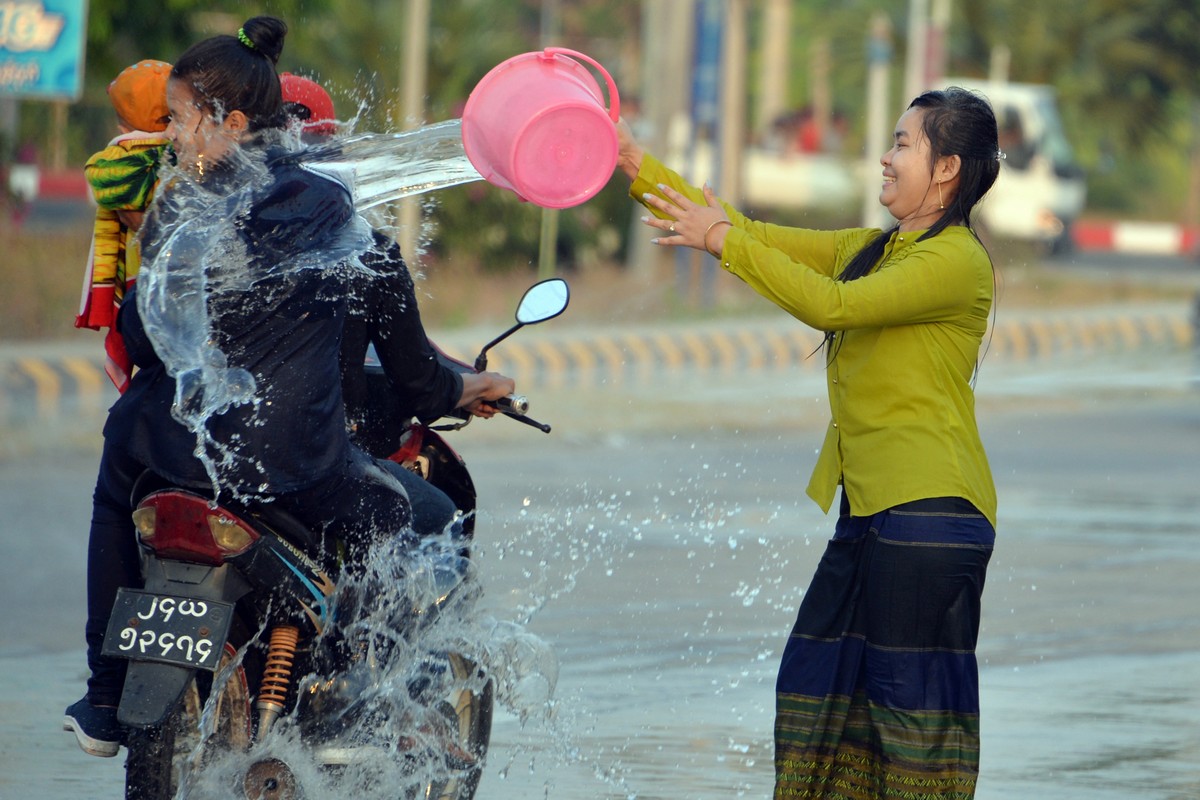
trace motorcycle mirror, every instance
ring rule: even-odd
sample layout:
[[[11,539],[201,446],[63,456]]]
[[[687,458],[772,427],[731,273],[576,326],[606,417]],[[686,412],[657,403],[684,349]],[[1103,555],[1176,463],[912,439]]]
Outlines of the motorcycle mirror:
[[[486,370],[487,360],[486,354],[489,350],[525,325],[540,323],[554,318],[562,314],[569,304],[569,286],[563,278],[551,278],[539,282],[530,287],[524,294],[516,312],[516,324],[484,346],[475,361],[475,370],[482,371]]]
[[[516,321],[523,325],[540,323],[554,318],[562,314],[569,304],[569,287],[565,280],[557,277],[539,282],[528,289],[522,298],[516,312]]]

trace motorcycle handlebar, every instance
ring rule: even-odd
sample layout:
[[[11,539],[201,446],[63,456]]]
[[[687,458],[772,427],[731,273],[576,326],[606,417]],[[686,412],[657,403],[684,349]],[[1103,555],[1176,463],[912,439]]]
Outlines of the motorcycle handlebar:
[[[551,432],[551,426],[547,424],[541,423],[527,416],[511,412],[504,412],[507,417],[537,429],[547,434]]]
[[[501,397],[491,403],[503,411],[521,415],[527,414],[529,409],[529,400],[523,395],[514,394]]]
[[[523,395],[513,395],[504,396],[489,403],[499,409],[505,416],[540,430],[545,433],[550,433],[551,427],[526,416],[529,409],[529,400]]]

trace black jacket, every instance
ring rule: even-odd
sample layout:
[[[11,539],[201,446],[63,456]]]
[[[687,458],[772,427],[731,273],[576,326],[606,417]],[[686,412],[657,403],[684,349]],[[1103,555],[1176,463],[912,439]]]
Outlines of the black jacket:
[[[344,469],[351,456],[340,385],[339,354],[351,268],[300,266],[304,256],[319,253],[346,230],[354,215],[352,198],[344,185],[315,174],[285,159],[268,163],[266,176],[252,185],[249,206],[237,204],[238,193],[220,195],[221,184],[245,187],[245,175],[219,174],[206,180],[206,190],[218,189],[214,197],[224,197],[207,213],[231,215],[246,272],[233,282],[210,274],[207,307],[213,345],[227,357],[228,367],[246,370],[255,379],[257,403],[237,405],[208,419],[204,446],[223,486],[244,494],[273,495],[309,487]],[[176,383],[155,350],[138,307],[136,286],[125,298],[118,323],[137,369],[126,392],[111,409],[103,434],[158,473],[183,484],[207,485],[212,482],[203,462],[194,455],[198,438],[172,415]],[[148,265],[184,218],[179,209],[186,204],[169,187],[146,222],[144,263]]]
[[[357,271],[351,275],[350,303],[344,329],[342,347],[342,381],[347,417],[355,441],[374,455],[384,457],[395,450],[400,428],[414,417],[424,421],[439,418],[454,409],[463,391],[462,375],[441,363],[422,325],[413,281],[397,244],[376,231],[373,248],[360,259],[369,271]],[[372,343],[378,363],[372,370],[364,369],[364,360]]]

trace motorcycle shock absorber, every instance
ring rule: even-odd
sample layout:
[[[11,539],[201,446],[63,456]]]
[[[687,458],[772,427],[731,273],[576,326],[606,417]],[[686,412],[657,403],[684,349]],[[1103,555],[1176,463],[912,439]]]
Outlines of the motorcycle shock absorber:
[[[259,738],[267,734],[285,707],[299,635],[298,627],[291,625],[278,625],[272,629],[268,649],[259,695],[256,704],[259,715]]]

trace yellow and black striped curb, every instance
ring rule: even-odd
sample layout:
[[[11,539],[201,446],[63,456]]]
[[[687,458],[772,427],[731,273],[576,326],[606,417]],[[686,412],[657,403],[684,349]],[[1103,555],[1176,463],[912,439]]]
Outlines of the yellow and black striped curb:
[[[549,386],[613,384],[650,381],[666,372],[695,370],[727,375],[766,370],[823,370],[824,361],[819,352],[823,339],[822,334],[797,322],[750,323],[668,328],[650,331],[571,333],[560,336],[529,337],[504,343],[489,358],[489,367],[523,381],[534,379]],[[996,321],[986,341],[986,357],[1016,361],[1148,349],[1183,349],[1191,346],[1197,339],[1189,308],[1181,306],[1130,313],[1038,316]],[[447,347],[447,351],[470,362],[475,353]]]
[[[745,372],[780,370],[820,370],[825,362],[819,355],[823,335],[799,323],[785,322],[676,326],[583,333],[570,327],[556,332],[549,326],[508,340],[490,354],[489,368],[512,376],[521,384],[586,387],[652,381],[665,373],[695,370],[733,376]],[[1025,360],[1155,348],[1176,349],[1191,347],[1196,340],[1195,323],[1186,306],[1126,313],[1042,316],[997,321],[987,340],[987,358]],[[18,405],[32,408],[40,416],[108,405],[117,395],[103,370],[101,346],[97,343],[94,355],[81,355],[77,346],[70,355],[16,355],[0,356],[0,416]],[[475,357],[465,341],[442,341],[438,342],[451,354],[469,361]]]

